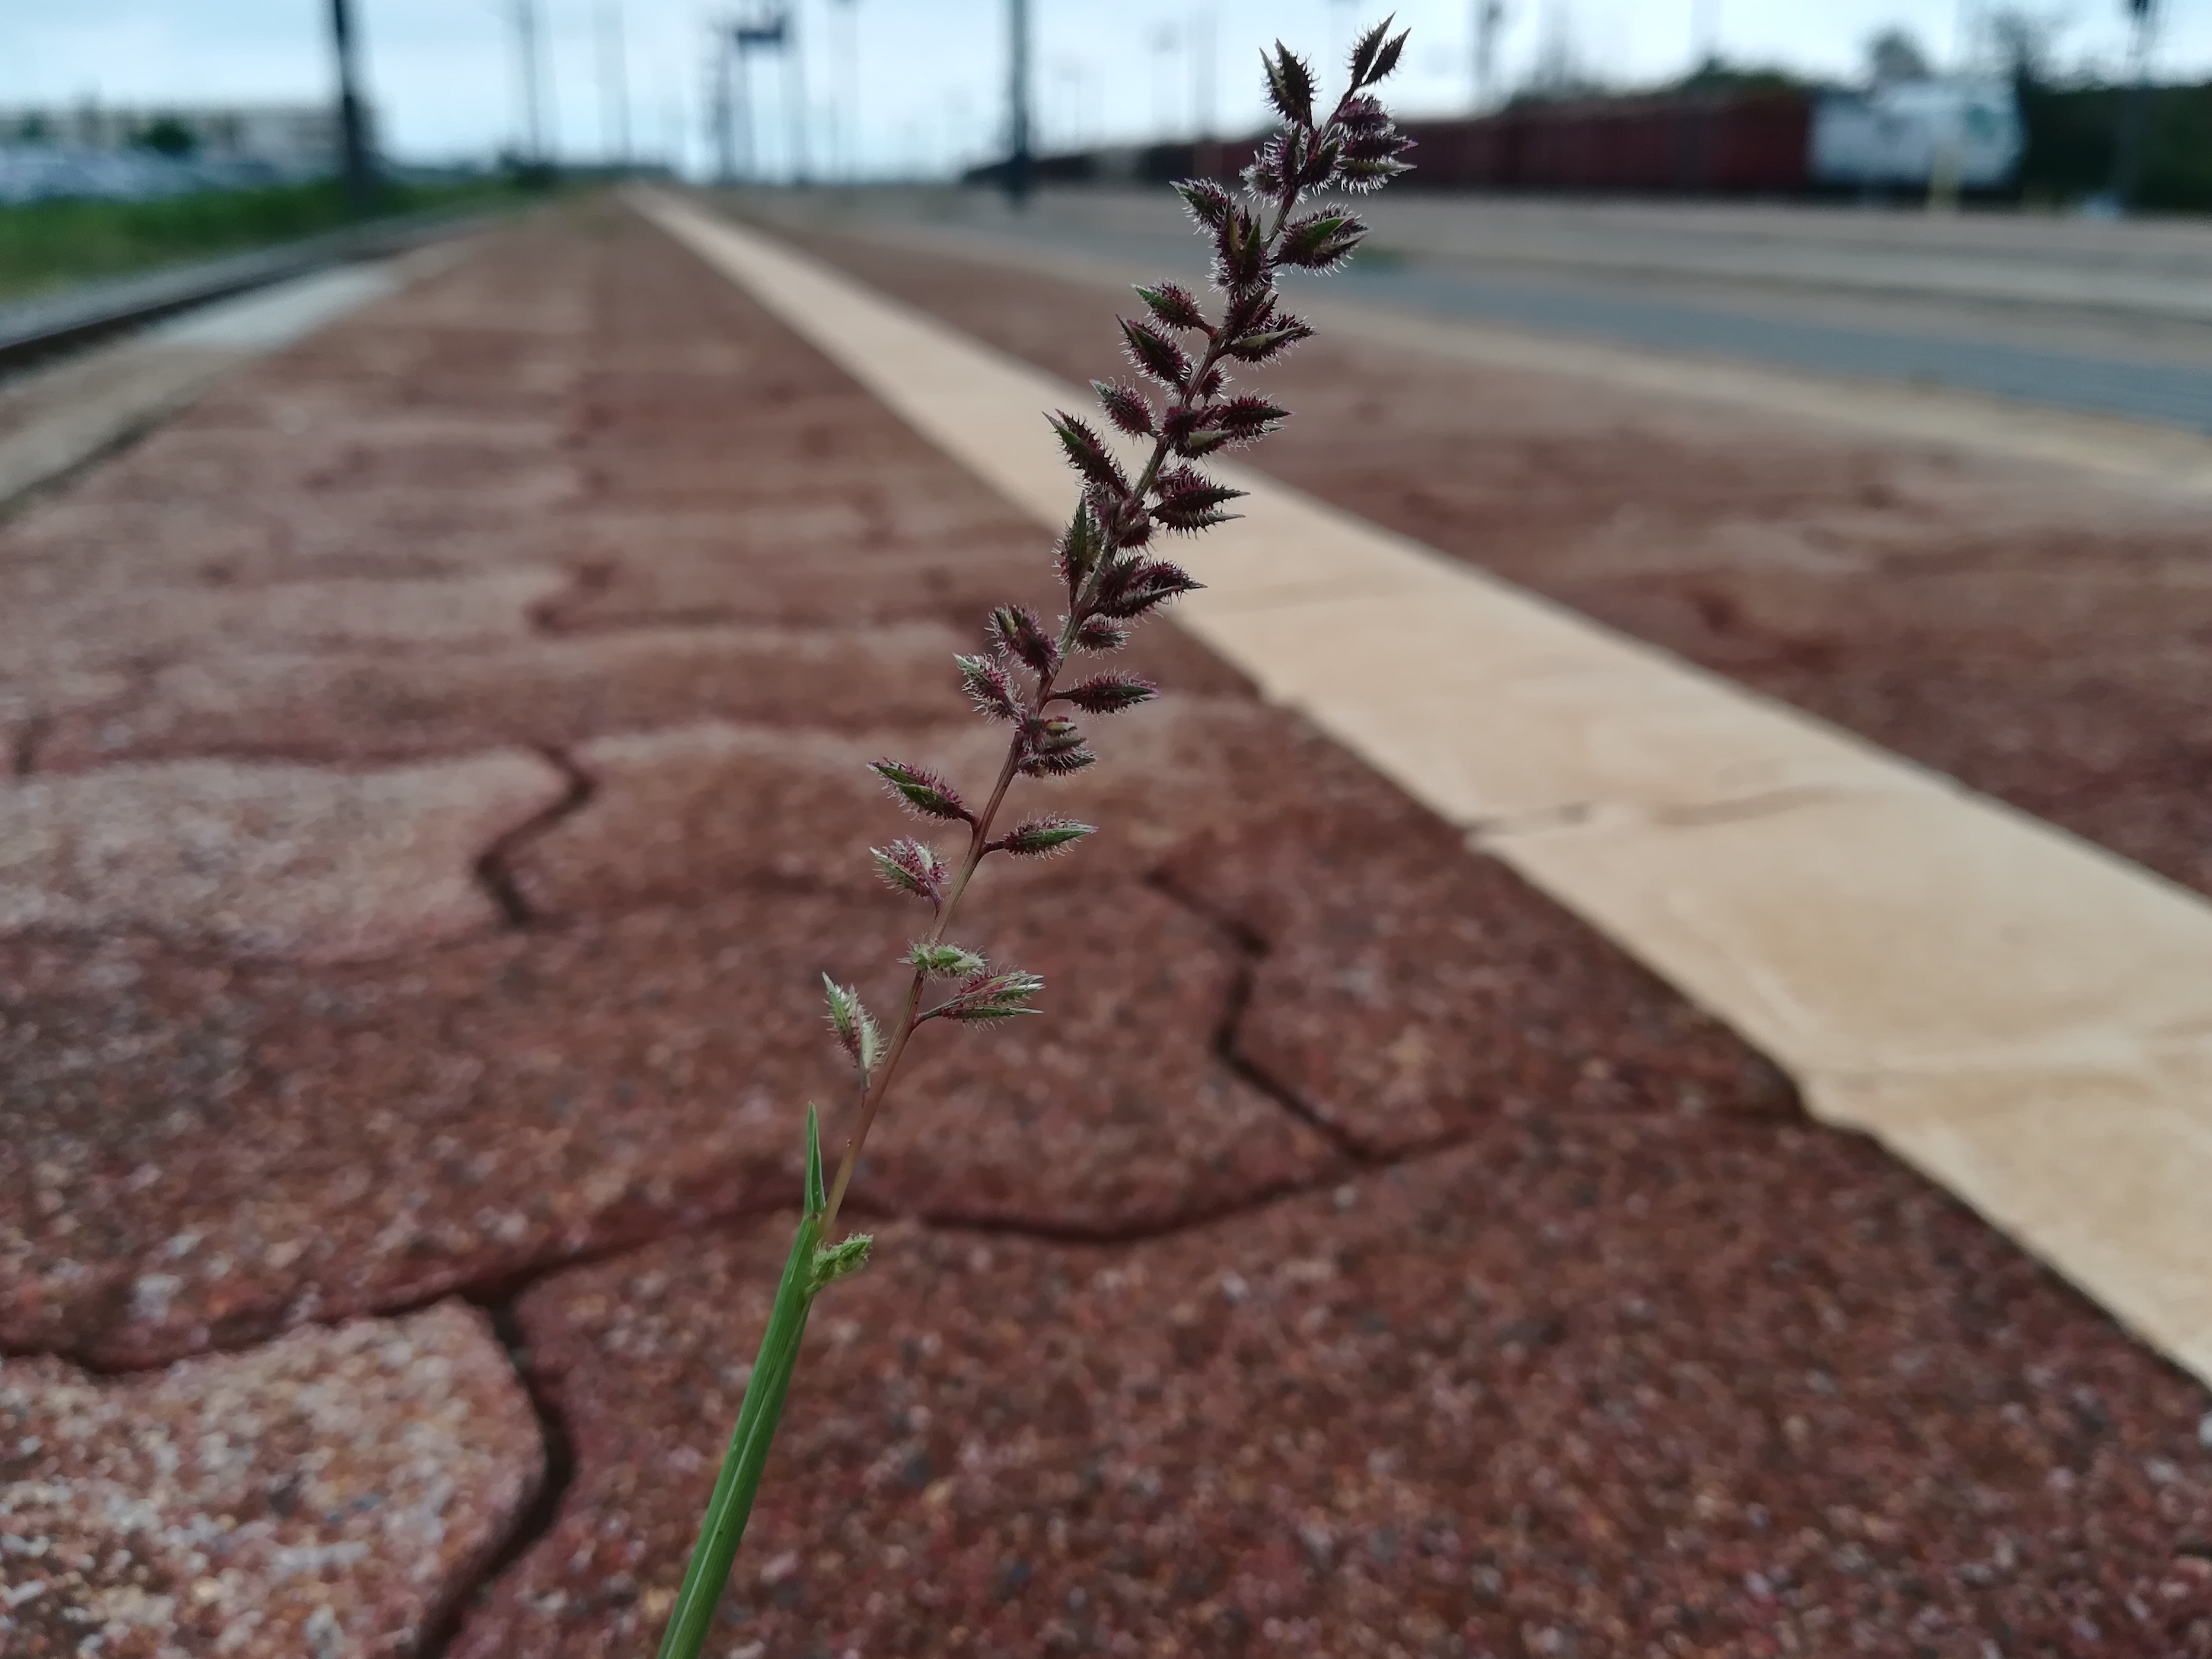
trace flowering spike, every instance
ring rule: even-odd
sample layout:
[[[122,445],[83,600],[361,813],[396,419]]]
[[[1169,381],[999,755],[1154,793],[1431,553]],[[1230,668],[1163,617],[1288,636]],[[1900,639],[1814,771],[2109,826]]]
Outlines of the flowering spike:
[[[1290,411],[1257,396],[1243,396],[1216,404],[1206,412],[1206,424],[1236,443],[1249,443],[1273,431],[1289,415]]]
[[[1182,199],[1194,221],[1205,229],[1218,230],[1227,222],[1235,205],[1234,199],[1228,191],[1211,180],[1188,179],[1175,183],[1172,187]]]
[[[1158,321],[1168,327],[1211,335],[1213,331],[1194,295],[1180,285],[1170,282],[1151,286],[1137,285],[1134,290]]]
[[[914,944],[902,961],[930,977],[968,978],[988,971],[988,964],[980,955],[953,945],[923,941]]]
[[[1152,404],[1139,389],[1117,382],[1095,380],[1091,383],[1103,409],[1114,427],[1133,437],[1151,437],[1156,434],[1156,416]]]
[[[1354,44],[1349,60],[1351,91],[1357,92],[1385,78],[1395,70],[1407,38],[1406,31],[1391,39],[1388,33],[1395,17],[1392,15],[1372,27]]]
[[[1087,578],[1105,551],[1104,538],[1097,516],[1087,499],[1078,505],[1068,526],[1057,541],[1054,550],[1056,568],[1072,597]]]
[[[1110,672],[1096,676],[1069,689],[1060,694],[1067,702],[1085,713],[1104,715],[1117,714],[1156,698],[1159,689],[1154,683],[1124,672]]]
[[[1142,373],[1171,390],[1182,392],[1192,375],[1194,366],[1183,349],[1164,334],[1147,325],[1120,318],[1119,322],[1130,360]]]
[[[1124,495],[1130,487],[1120,465],[1094,430],[1080,419],[1061,411],[1048,417],[1072,465],[1090,482]]]
[[[1205,528],[1228,517],[1216,510],[1227,501],[1239,498],[1244,492],[1216,483],[1193,467],[1176,466],[1163,470],[1158,480],[1159,500],[1153,510],[1154,520],[1167,529],[1187,532]]]
[[[1302,269],[1324,270],[1334,268],[1357,247],[1366,234],[1366,227],[1352,215],[1335,212],[1319,212],[1296,218],[1285,226],[1277,257],[1280,264]]]
[[[1029,1000],[1045,987],[1042,977],[1022,970],[1012,969],[970,979],[944,1002],[921,1017],[977,1024],[992,1023],[1037,1011],[1029,1006]]]
[[[1097,610],[1103,616],[1129,621],[1142,617],[1161,603],[1185,592],[1198,590],[1203,586],[1178,567],[1167,562],[1146,560],[1116,568],[1111,586],[1103,580]]]
[[[852,1234],[834,1243],[817,1246],[812,1256],[807,1279],[807,1294],[814,1296],[833,1283],[861,1271],[868,1263],[874,1236],[867,1234]]]
[[[1340,104],[1334,118],[1334,124],[1339,130],[1355,136],[1383,131],[1391,125],[1390,118],[1380,100],[1366,92],[1357,92],[1347,95]]]
[[[1092,616],[1085,619],[1077,629],[1073,640],[1075,649],[1094,653],[1103,653],[1121,649],[1127,644],[1130,636],[1129,630],[1101,617]]]
[[[1264,331],[1249,334],[1224,344],[1224,354],[1256,365],[1272,362],[1297,343],[1312,337],[1313,329],[1302,319],[1285,313],[1274,319],[1275,326]]]
[[[872,848],[869,850],[880,878],[894,890],[927,899],[933,905],[942,905],[947,869],[931,847],[908,837],[900,837],[883,848]]]
[[[1212,430],[1197,430],[1173,447],[1176,454],[1188,459],[1199,459],[1228,445],[1232,441],[1227,434]]]
[[[855,1063],[864,1081],[872,1073],[881,1047],[879,1029],[854,992],[823,975],[829,1012],[828,1019],[834,1036]]]
[[[1016,856],[1037,858],[1054,856],[1095,832],[1095,826],[1057,817],[1046,817],[1023,822],[1000,841],[991,843],[992,848]]]
[[[1394,179],[1411,170],[1407,164],[1393,160],[1347,161],[1340,167],[1338,184],[1347,191],[1366,194],[1378,189]]]
[[[1097,757],[1085,747],[1082,735],[1073,721],[1059,718],[1033,718],[1026,724],[1017,765],[1022,775],[1036,777],[1067,775],[1094,763]]]
[[[1257,283],[1265,274],[1267,261],[1266,237],[1255,216],[1241,206],[1233,209],[1228,222],[1217,233],[1216,278],[1221,287],[1240,289]]]
[[[1052,674],[1060,663],[1059,647],[1034,611],[1024,606],[1003,605],[993,611],[988,625],[996,652],[1019,660],[1039,676]]]
[[[990,718],[1015,721],[1023,718],[1023,707],[1004,662],[987,656],[956,656],[955,661],[960,672],[963,689],[980,713]]]
[[[1333,179],[1344,150],[1343,141],[1333,136],[1324,136],[1315,140],[1306,149],[1304,162],[1297,175],[1302,194],[1327,187]]]
[[[926,769],[886,758],[870,763],[870,769],[880,777],[895,797],[920,816],[934,819],[973,821],[955,789],[939,775]]]
[[[1261,198],[1276,198],[1284,195],[1286,173],[1284,166],[1283,145],[1279,137],[1268,139],[1261,146],[1253,162],[1244,171],[1243,178],[1249,193]]]
[[[1295,128],[1310,128],[1313,124],[1314,83],[1310,66],[1279,40],[1272,55],[1262,52],[1269,101],[1285,121]]]

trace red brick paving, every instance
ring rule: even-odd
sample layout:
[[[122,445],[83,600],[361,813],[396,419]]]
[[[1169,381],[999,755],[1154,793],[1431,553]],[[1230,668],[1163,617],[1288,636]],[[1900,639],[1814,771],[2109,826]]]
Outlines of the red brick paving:
[[[890,1223],[878,1266],[826,1303],[726,1626],[732,1654],[1291,1650],[1474,1654],[1870,1652],[2212,1654],[2212,1453],[2197,1443],[2206,1398],[1953,1204],[1863,1143],[1808,1127],[1773,1070],[1567,916],[1168,629],[1144,653],[1178,693],[1103,737],[1108,763],[1063,797],[1107,829],[1072,860],[987,884],[965,933],[1048,974],[1047,1016],[1012,1032],[930,1046],[872,1147],[854,1201]],[[514,1308],[520,1362],[577,1465],[549,1530],[470,1601],[461,1653],[631,1654],[650,1643],[728,1420],[769,1281],[802,1101],[842,1098],[816,1008],[816,972],[883,979],[910,922],[853,860],[895,820],[857,767],[876,751],[963,758],[979,748],[943,672],[961,605],[1037,591],[1042,539],[711,273],[641,224],[594,208],[517,230],[481,259],[329,331],[0,532],[0,591],[121,665],[91,713],[58,659],[9,664],[1,688],[58,788],[255,756],[309,779],[537,747],[569,790],[540,820],[482,835],[478,920],[440,943],[398,931],[354,961],[256,958],[143,907],[35,917],[0,944],[0,1346],[116,1367],[288,1353],[285,1326],[404,1310],[456,1291]],[[330,1568],[342,1600],[396,1637],[482,1577],[474,1543],[421,1568],[376,1554]],[[419,583],[478,592],[550,568],[569,586],[461,644]],[[378,643],[270,593],[335,581],[389,585]],[[302,1455],[230,1394],[229,1430],[276,1479]],[[219,631],[139,627],[145,589],[240,623]],[[38,1358],[0,1369],[46,1403],[90,1385]],[[510,1520],[533,1453],[509,1448],[485,1465]],[[290,1628],[243,1637],[246,1654],[300,1652]]]
[[[2200,502],[2028,463],[2012,465],[1837,435],[1749,413],[1325,336],[1285,366],[1277,386],[1298,418],[1251,459],[1285,481],[1846,727],[2212,894],[2212,518]],[[1068,377],[1087,380],[1112,354],[1109,309],[1098,288],[843,235],[802,239],[858,276],[1001,348]]]
[[[1458,1150],[1210,1226],[1117,1251],[899,1227],[851,1296],[824,1304],[721,1625],[727,1651],[771,1654],[1893,1655],[2201,1654],[2212,1649],[2212,1495],[2194,1431],[2200,1393],[2113,1344],[2106,1324],[1944,1197],[1905,1178],[1869,1144],[1805,1128],[1530,1108],[1493,1114]],[[650,1640],[714,1471],[702,1426],[728,1419],[784,1242],[775,1225],[707,1243],[676,1243],[548,1281],[520,1310],[534,1365],[574,1437],[581,1474],[554,1532],[469,1620],[459,1655],[612,1659]]]
[[[169,1656],[246,1652],[316,1656],[407,1652],[448,1617],[451,1596],[489,1563],[542,1478],[543,1451],[530,1405],[479,1314],[449,1305],[401,1319],[301,1331],[242,1354],[198,1357],[155,1376],[103,1381],[47,1357],[0,1361],[0,1649],[15,1659],[169,1659]]]

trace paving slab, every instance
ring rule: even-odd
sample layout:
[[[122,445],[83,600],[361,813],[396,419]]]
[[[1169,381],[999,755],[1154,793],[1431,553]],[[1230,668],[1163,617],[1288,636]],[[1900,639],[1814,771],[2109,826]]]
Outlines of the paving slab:
[[[1257,812],[1230,814],[1171,853],[1165,879],[1254,939],[1261,951],[1235,1042],[1252,1068],[1371,1157],[1395,1157],[1456,1140],[1502,1114],[1662,1110],[1683,1116],[1798,1121],[1802,1109],[1789,1081],[1708,1015],[1676,997],[1597,933],[1567,925],[1568,914],[1500,863],[1476,857],[1431,813],[1326,760],[1316,746],[1297,757],[1299,790]]]
[[[971,717],[954,725],[852,736],[810,729],[707,722],[595,739],[570,751],[571,762],[591,786],[586,801],[516,852],[512,878],[532,909],[550,917],[701,899],[739,884],[864,896],[883,890],[866,852],[901,821],[884,817],[889,798],[867,763],[889,754],[963,777],[990,776],[1004,757],[1002,732]],[[1275,821],[1310,793],[1334,792],[1369,814],[1403,816],[1404,803],[1295,717],[1247,697],[1194,695],[1170,690],[1137,718],[1101,722],[1092,741],[1101,763],[1038,794],[1038,803],[1100,829],[1076,851],[1054,859],[1002,864],[990,872],[989,890],[1043,896],[1110,880],[1143,881],[1190,839],[1237,819]],[[905,829],[928,840],[931,825],[908,821]]]
[[[1831,1072],[1858,1076],[1929,1063],[2009,1069],[2092,1050],[2123,1061],[2212,1029],[2212,906],[1838,732],[1528,594],[1484,569],[1449,566],[1266,475],[1217,468],[1249,493],[1204,592],[1177,610],[1178,620],[1250,672],[1266,693],[1300,708],[1753,1041],[1809,1088]],[[783,244],[656,195],[645,210],[811,337],[946,450],[1049,524],[1054,444],[1033,411],[1080,401],[1074,389]],[[2034,1204],[2000,1201],[1988,1212],[2185,1364],[2203,1364],[2208,1279],[2177,1280],[2167,1249],[2130,1269],[2130,1240],[2190,1238],[2212,1248],[2212,1214],[2138,1161],[2158,1158],[2155,1133],[2104,1138],[2099,1181],[2075,1192],[2119,1204],[2042,1229]],[[1370,364],[1357,393],[1358,415],[1439,413],[1428,447],[1466,422],[1435,407],[1450,388],[1382,382]],[[2062,1188],[2076,1138],[2016,1148],[2006,1179],[2021,1193]],[[2201,1094],[2181,1091],[2145,1124],[2185,1136],[2173,1156],[2186,1160],[2209,1121]],[[2142,962],[2177,971],[2147,1006],[2116,994],[2110,965]],[[1060,331],[1043,356],[1063,362],[1073,349],[1067,306],[1044,301],[1012,332],[1036,342],[1048,313]],[[1461,641],[1501,662],[1504,698],[1459,665]],[[2128,1205],[2140,1198],[2169,1206],[2150,1228]],[[1765,447],[1815,447],[1802,432],[1783,434]],[[1996,480],[1969,481],[1964,495],[2002,495]],[[1291,582],[1269,559],[1287,551],[1297,569]],[[2139,1080],[2154,1089],[2172,1076],[2151,1067]],[[1833,1110],[1859,1097],[1815,1092]],[[2033,495],[2024,465],[2008,483]],[[880,250],[895,269],[911,250]],[[2021,685],[2024,710],[2045,706]]]
[[[131,479],[117,503],[102,471],[9,528],[17,571],[60,570],[77,549],[125,564],[126,526],[156,565],[182,549],[171,592],[198,617],[259,616],[294,630],[278,658],[248,628],[176,630],[177,661],[134,678],[101,723],[51,720],[11,797],[25,828],[3,1017],[9,1100],[6,1344],[131,1365],[258,1340],[290,1323],[401,1308],[459,1286],[503,1286],[558,1261],[781,1200],[796,1176],[795,1105],[842,1098],[818,1010],[819,973],[885,980],[914,924],[866,874],[864,849],[899,822],[862,762],[918,739],[965,753],[988,735],[957,694],[946,659],[966,639],[935,620],[792,629],[605,627],[394,648],[352,636],[376,616],[428,616],[437,589],[521,598],[510,570],[425,577],[464,521],[410,507],[400,480],[325,492],[330,534],[352,537],[344,577],[300,580],[307,516],[228,552],[191,468],[167,473],[184,530],[166,544]],[[1330,1176],[1346,1154],[1224,1046],[1251,973],[1250,940],[1152,881],[1167,852],[1211,820],[1199,775],[1218,736],[1255,778],[1297,722],[1259,708],[1237,674],[1166,635],[1149,659],[1194,695],[1109,748],[1139,763],[1069,797],[1117,823],[1048,939],[1002,903],[974,921],[1054,977],[1058,1023],[932,1056],[915,1109],[886,1129],[858,1198],[874,1209],[1114,1237],[1160,1228]],[[974,533],[1042,539],[658,234],[632,222],[628,246],[659,334],[734,341],[806,400],[842,396],[846,450],[933,477],[899,548],[851,550],[883,566],[873,590],[930,610],[913,569]],[[447,405],[380,379],[364,404],[341,396],[385,325],[404,343],[434,301],[456,332],[473,313],[453,291],[498,277],[497,254],[357,320],[352,342],[270,364],[173,428],[179,450],[210,425],[245,459],[293,435],[252,401],[319,409],[335,448],[358,423],[437,422]],[[659,525],[696,532],[702,509],[618,486],[605,500],[635,568],[652,570]],[[121,594],[55,583],[32,613],[96,645],[128,635]],[[822,514],[843,499],[836,462],[814,499],[787,470],[766,496]],[[568,376],[583,447],[629,453],[591,417],[590,374]],[[584,349],[550,322],[532,337],[564,359],[630,361],[617,340]],[[561,540],[570,517],[521,515],[507,544]],[[598,243],[565,255],[573,280],[599,279]],[[745,469],[723,469],[723,500],[759,501]],[[568,746],[562,771],[514,744]],[[112,761],[132,741],[172,759]],[[241,567],[213,584],[199,560]]]
[[[65,772],[128,762],[217,754],[353,764],[466,753],[509,742],[551,748],[605,733],[679,722],[704,714],[742,720],[782,720],[835,731],[940,723],[960,715],[966,704],[942,666],[967,641],[939,623],[907,621],[870,629],[667,627],[535,641],[509,647],[416,658],[361,650],[211,656],[179,663],[149,676],[141,694],[107,708],[57,717],[36,753],[40,768]]]
[[[0,506],[63,474],[193,401],[226,375],[363,305],[385,297],[436,264],[450,262],[459,250],[439,249],[420,255],[320,271],[204,307],[0,390]]]
[[[488,930],[503,918],[477,873],[478,862],[501,840],[566,799],[570,781],[536,755],[510,750],[415,768],[362,774],[198,760],[106,769],[85,775],[0,781],[0,937],[30,932],[97,933],[138,929],[243,953],[331,961],[373,956]]]
[[[490,1557],[538,1488],[545,1464],[537,1420],[483,1316],[449,1303],[409,1316],[295,1333],[249,1353],[185,1360],[159,1374],[100,1378],[52,1358],[0,1358],[0,1647],[22,1659],[94,1654],[151,1659],[186,1653],[349,1659],[416,1650]]]
[[[2198,1439],[2203,1394],[2143,1351],[2112,1346],[2101,1316],[1870,1143],[1804,1127],[1717,1128],[1658,1112],[1564,1115],[1540,1107],[1490,1119],[1458,1151],[1204,1228],[1113,1252],[990,1235],[889,1230],[868,1272],[824,1297],[714,1644],[726,1653],[1844,1654],[2212,1653],[2212,1465]],[[665,1618],[744,1370],[785,1242],[771,1224],[742,1235],[672,1243],[548,1281],[520,1306],[532,1366],[574,1434],[580,1471],[547,1539],[471,1609],[456,1654],[566,1658],[635,1653]]]
[[[927,1050],[854,1188],[886,1253],[818,1327],[792,1451],[772,1477],[730,1650],[1034,1651],[1079,1644],[1434,1652],[1731,1649],[1912,1634],[1946,1656],[2017,1632],[2166,1657],[2200,1644],[2203,1392],[1898,1159],[1804,1121],[1788,1078],[1592,929],[1188,632],[1154,630],[1138,657],[1176,694],[1106,732],[1107,764],[1054,801],[1107,826],[1097,844],[1028,878],[986,883],[963,932],[1048,975],[1047,1018]],[[815,975],[888,985],[914,922],[844,860],[899,823],[856,763],[884,750],[960,763],[988,743],[946,684],[946,591],[1045,550],[1020,492],[1066,500],[1049,456],[1001,499],[713,268],[630,216],[583,203],[238,376],[150,441],[0,528],[0,583],[68,634],[129,636],[131,572],[228,624],[147,642],[94,713],[31,699],[23,785],[126,792],[136,778],[283,779],[287,803],[508,755],[564,780],[561,805],[480,850],[473,901],[499,900],[495,927],[408,935],[362,960],[258,957],[191,918],[191,871],[156,838],[110,911],[0,939],[0,1348],[101,1367],[242,1363],[459,1291],[499,1307],[516,1365],[577,1455],[550,1534],[489,1528],[520,1559],[469,1598],[465,1652],[631,1652],[650,1639],[728,1418],[794,1170],[798,1107],[843,1103]],[[1296,611],[1364,548],[1364,580],[1433,602],[1457,576],[1435,553],[1293,500],[1264,507],[1297,568],[1267,566],[1265,537],[1224,544],[1218,621]],[[486,511],[430,452],[476,420],[531,482]],[[479,594],[453,643],[353,635],[332,614],[423,619],[441,591]],[[422,1606],[381,1601],[359,1627],[404,1651],[481,1568],[474,1554]],[[1916,1126],[1891,1074],[1835,1076],[1900,1136]],[[381,1595],[368,1556],[327,1569],[337,1600]],[[279,809],[217,871],[289,845]],[[823,576],[849,583],[851,614],[821,615]],[[304,865],[295,918],[335,896]],[[539,600],[497,586],[529,571],[560,576]],[[232,1421],[283,1391],[257,1372]],[[1678,804],[1648,764],[1648,815]]]
[[[793,1104],[842,1108],[847,1080],[821,1030],[819,975],[831,969],[886,1000],[915,921],[884,898],[776,898],[744,892],[341,970],[207,962],[144,944],[7,945],[3,1039],[15,1129],[0,1155],[11,1198],[0,1213],[1,1346],[59,1349],[108,1364],[144,1364],[290,1324],[409,1304],[459,1285],[499,1285],[555,1261],[778,1202],[799,1177]],[[1116,883],[1066,899],[1048,921],[980,904],[964,937],[1048,976],[1051,1020],[990,1037],[936,1043],[917,1058],[909,1103],[877,1139],[856,1196],[866,1207],[1114,1237],[1182,1223],[1316,1177],[1338,1164],[1338,1150],[1218,1052],[1246,963],[1236,940],[1145,884]]]
[[[1298,416],[1252,458],[1256,468],[1337,511],[1484,569],[2085,836],[2199,890],[2212,893],[2212,793],[2207,789],[2208,507],[2179,477],[2212,478],[2203,438],[2112,422],[2071,447],[2041,443],[2047,413],[1996,404],[1973,432],[1923,416],[1922,392],[1777,377],[1785,399],[1730,403],[1732,367],[1623,354],[1540,336],[1482,331],[1349,303],[1342,284],[1314,298],[1323,335],[1283,367],[1277,388]],[[1127,262],[1070,252],[1044,262],[995,242],[988,251],[860,224],[798,240],[875,287],[1018,358],[1079,383],[1112,349],[1109,294],[1144,273]],[[2187,445],[2195,460],[2164,455],[2169,439]]]

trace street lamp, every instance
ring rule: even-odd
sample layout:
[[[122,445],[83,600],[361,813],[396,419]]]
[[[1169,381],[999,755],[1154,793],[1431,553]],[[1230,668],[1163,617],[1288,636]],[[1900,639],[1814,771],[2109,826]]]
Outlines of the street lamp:
[[[349,0],[331,0],[330,16],[338,87],[337,112],[343,179],[349,208],[356,214],[366,214],[373,205],[377,182],[362,103],[359,94],[355,33]]]
[[[2148,76],[2156,15],[2156,0],[2123,0],[2132,26],[2130,84],[2122,96],[2116,128],[2113,169],[2110,193],[2114,207],[2123,216],[2130,210],[2139,185],[2145,141],[2148,98]]]
[[[1026,205],[1033,184],[1034,162],[1032,130],[1030,9],[1028,0],[1009,0],[1008,156],[1005,173],[1005,188],[1010,204],[1018,210]]]

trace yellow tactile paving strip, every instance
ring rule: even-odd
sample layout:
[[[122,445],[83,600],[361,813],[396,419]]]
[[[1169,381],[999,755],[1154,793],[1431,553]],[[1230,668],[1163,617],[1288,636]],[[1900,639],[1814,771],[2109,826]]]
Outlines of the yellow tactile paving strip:
[[[1675,984],[1792,1072],[1821,1117],[1872,1133],[1954,1191],[2197,1376],[2212,1382],[2212,905],[2130,864],[1827,726],[1250,472],[1224,468],[1249,494],[1244,519],[1208,538],[1199,572],[1211,586],[1176,613],[1182,624]],[[1013,502],[1055,526],[1071,501],[1069,479],[1039,410],[1078,405],[1081,394],[763,236],[659,194],[639,198],[647,211]]]

